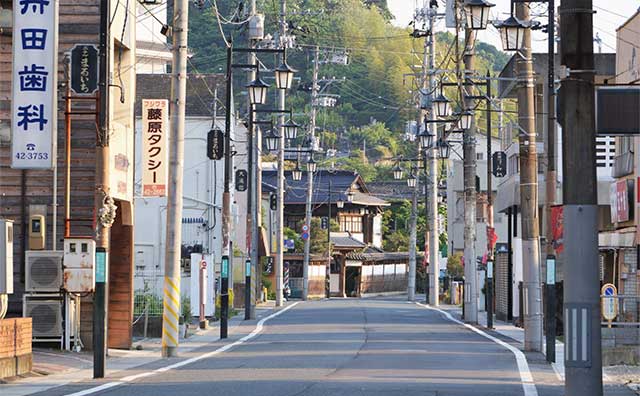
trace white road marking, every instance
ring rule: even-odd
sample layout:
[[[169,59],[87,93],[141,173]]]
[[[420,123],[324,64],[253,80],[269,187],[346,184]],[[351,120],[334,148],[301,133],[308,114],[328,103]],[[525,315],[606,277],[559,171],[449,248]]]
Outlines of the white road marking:
[[[511,351],[515,356],[520,376],[523,389],[525,396],[539,396],[525,356],[520,350],[472,326],[454,318],[452,315],[445,311],[416,302],[416,304],[422,307],[436,311],[442,314],[448,319],[469,329],[474,332],[483,336]]]
[[[257,324],[255,329],[250,333],[236,341],[230,344],[225,345],[213,351],[205,353],[201,355],[160,368],[154,370],[125,377],[117,381],[106,383],[99,386],[68,394],[64,396],[84,396],[94,394],[101,391],[123,385],[135,380],[171,370],[211,357],[219,354],[242,344],[258,335],[264,329],[264,323],[280,315],[290,309],[299,304],[299,302],[296,302],[260,320]]]

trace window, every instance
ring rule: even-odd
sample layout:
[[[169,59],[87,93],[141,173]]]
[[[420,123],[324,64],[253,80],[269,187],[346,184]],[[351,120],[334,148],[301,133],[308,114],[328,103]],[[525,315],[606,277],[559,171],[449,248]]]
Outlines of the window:
[[[362,217],[355,215],[339,215],[340,231],[343,232],[362,233]]]
[[[508,165],[507,170],[508,168],[508,173],[511,175],[519,173],[519,159],[517,154],[513,154],[515,155],[510,156],[508,160]]]
[[[284,222],[285,227],[287,227],[297,232],[301,232],[302,225],[304,222],[304,217],[302,216],[285,216]]]
[[[484,153],[480,152],[477,152],[476,155],[476,160],[481,161],[484,159]]]

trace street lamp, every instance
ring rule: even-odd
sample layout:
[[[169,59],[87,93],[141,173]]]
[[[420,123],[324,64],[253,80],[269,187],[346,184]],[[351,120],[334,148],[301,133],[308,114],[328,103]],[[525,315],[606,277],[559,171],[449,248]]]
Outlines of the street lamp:
[[[437,97],[433,99],[432,103],[435,105],[436,109],[436,116],[440,118],[443,118],[448,116],[449,110],[449,102],[450,102],[441,92]]]
[[[503,50],[508,51],[519,51],[523,46],[523,42],[525,29],[528,28],[527,24],[512,15],[506,20],[495,25],[499,29],[503,47]]]
[[[409,188],[415,188],[417,184],[417,179],[415,170],[413,171],[412,171],[407,180],[407,184]]]
[[[344,201],[340,200],[339,199],[336,203],[337,208],[342,209],[344,206]]]
[[[296,166],[294,170],[292,172],[292,177],[294,181],[300,181],[302,178],[302,171],[299,166],[299,164],[300,163],[296,162]]]
[[[292,85],[294,74],[296,71],[288,65],[285,57],[282,64],[275,69],[276,88],[281,89],[290,89]]]
[[[427,149],[431,147],[433,143],[433,141],[434,135],[430,133],[426,128],[423,133],[419,135],[421,148],[423,149]]]
[[[297,130],[299,126],[300,125],[296,123],[291,119],[289,119],[286,123],[282,125],[286,139],[292,140],[296,139],[297,135]]]
[[[395,164],[397,165],[393,168],[393,177],[395,180],[399,180],[402,179],[403,175],[403,171],[399,164]]]
[[[249,92],[250,102],[253,105],[266,103],[267,89],[270,86],[259,77],[259,71],[256,75],[256,79],[247,85],[246,86]]]
[[[491,3],[485,0],[465,0],[464,7],[466,15],[467,27],[474,30],[483,30],[487,28],[490,8],[496,5]]]
[[[471,125],[473,120],[474,114],[471,110],[466,110],[460,113],[460,119],[459,124],[460,122],[460,128],[464,130],[472,128],[471,127]]]
[[[350,190],[347,193],[347,202],[351,203],[352,201],[353,203],[354,196],[354,192]]]
[[[276,151],[278,150],[280,137],[274,130],[271,130],[265,137],[267,149],[269,151]]]
[[[449,143],[445,140],[441,138],[441,139],[438,140],[437,146],[439,153],[440,158],[443,159],[448,159],[450,155],[450,147]]]
[[[309,160],[307,162],[307,171],[312,173],[316,172],[317,167],[317,163],[315,162],[313,158],[313,154],[311,154],[311,156]]]

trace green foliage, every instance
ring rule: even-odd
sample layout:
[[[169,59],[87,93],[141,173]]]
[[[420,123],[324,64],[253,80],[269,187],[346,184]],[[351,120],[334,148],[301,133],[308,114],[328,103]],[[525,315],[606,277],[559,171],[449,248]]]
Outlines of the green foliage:
[[[464,268],[462,264],[462,253],[456,253],[448,257],[447,262],[447,272],[449,276],[456,278],[462,278],[464,275]]]
[[[408,251],[409,247],[409,237],[407,233],[401,231],[397,231],[386,235],[383,241],[383,248],[385,251],[396,252],[404,251],[404,252]]]
[[[180,305],[181,313],[180,320],[185,322],[183,323],[190,323],[191,321],[192,316],[191,309],[191,303],[190,298],[186,295],[182,295],[181,298],[181,307]]]

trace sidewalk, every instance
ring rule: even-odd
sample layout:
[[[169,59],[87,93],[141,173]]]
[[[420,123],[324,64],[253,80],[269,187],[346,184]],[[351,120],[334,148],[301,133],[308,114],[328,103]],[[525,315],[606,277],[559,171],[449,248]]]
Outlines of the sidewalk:
[[[79,353],[33,347],[33,372],[27,376],[9,379],[5,384],[0,383],[0,387],[2,396],[23,396],[38,392],[42,392],[55,387],[78,381],[91,379],[93,374],[93,356],[91,351],[83,351]],[[161,360],[161,338],[149,338],[134,340],[132,350],[123,350],[109,349],[107,359],[105,377],[112,376],[118,372]],[[211,322],[209,329],[203,330],[198,328],[189,333],[189,337],[180,341],[180,353],[185,354],[219,340],[219,322]],[[256,309],[256,319],[258,320],[272,313],[275,307],[274,302],[270,301],[260,305]],[[229,319],[229,331],[230,335],[244,320],[244,310],[239,310],[238,315]]]
[[[607,366],[603,368],[603,381],[606,383],[625,385],[640,395],[640,366]],[[524,342],[524,329],[515,326],[507,322],[499,321],[494,319],[493,330],[498,333],[515,341],[521,345],[520,350]],[[559,380],[564,381],[565,368],[564,365],[564,345],[561,341],[556,341],[556,350],[555,363],[551,364],[553,369]],[[462,310],[459,306],[445,305],[440,305],[441,308],[453,314],[460,320],[462,315]],[[487,316],[486,312],[478,312],[479,325],[486,328],[487,324]],[[546,354],[546,340],[543,338],[543,354]]]

